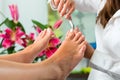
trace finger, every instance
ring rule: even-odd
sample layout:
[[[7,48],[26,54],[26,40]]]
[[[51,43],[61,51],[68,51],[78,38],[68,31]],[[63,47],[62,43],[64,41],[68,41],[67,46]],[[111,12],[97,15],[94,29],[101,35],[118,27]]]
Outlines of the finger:
[[[60,14],[62,9],[64,5],[64,0],[61,0],[58,6],[58,11]],[[61,14],[59,15],[63,16]]]
[[[69,0],[67,1],[66,2],[64,5],[60,14],[63,16],[68,12],[70,5],[70,4]]]
[[[75,9],[76,8],[72,5],[69,11],[68,10],[68,14],[67,12],[65,18],[69,19],[71,14],[72,14]]]
[[[51,2],[55,7],[55,1],[53,0],[51,0]]]
[[[58,6],[60,2],[60,0],[53,0],[53,1],[55,4],[55,6]]]

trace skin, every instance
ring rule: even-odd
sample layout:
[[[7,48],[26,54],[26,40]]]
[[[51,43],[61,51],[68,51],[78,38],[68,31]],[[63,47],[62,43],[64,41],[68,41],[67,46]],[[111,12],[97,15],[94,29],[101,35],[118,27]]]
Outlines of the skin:
[[[70,19],[71,19],[71,16],[70,16],[73,12],[75,9],[75,4],[74,0],[66,0],[66,2],[63,1],[65,0],[51,0],[54,6],[55,5],[57,8],[58,13],[59,11],[60,16],[63,16],[61,17],[65,16],[65,18]],[[87,43],[86,47],[85,56],[83,57],[90,59],[92,56],[94,52],[94,49]],[[78,29],[78,31],[79,31],[79,30]]]
[[[57,9],[60,14],[61,17],[65,16],[65,18],[70,19],[70,16],[75,9],[75,4],[74,0],[52,0],[53,5],[55,5]],[[64,3],[64,1],[65,1],[65,2]]]
[[[32,64],[21,63],[5,60],[0,60],[0,79],[3,80],[65,80],[67,76],[68,76],[70,72],[79,62],[82,58],[83,58],[86,47],[86,42],[84,36],[80,33],[82,32],[77,31],[77,29],[73,30],[75,31],[69,32],[68,32],[65,39],[57,51],[49,58],[39,63],[30,63]],[[40,50],[37,44],[35,46],[35,44],[30,48],[34,47],[38,48],[34,50],[32,48],[31,51],[38,52]],[[44,37],[45,36],[50,34],[46,33],[45,33]],[[36,42],[34,43],[39,43],[40,41]],[[45,42],[46,42],[48,38],[47,37]]]

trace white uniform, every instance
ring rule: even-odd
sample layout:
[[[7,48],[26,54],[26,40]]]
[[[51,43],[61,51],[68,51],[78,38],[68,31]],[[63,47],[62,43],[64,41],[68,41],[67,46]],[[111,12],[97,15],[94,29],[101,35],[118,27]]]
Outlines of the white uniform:
[[[103,28],[101,24],[96,24],[95,28],[95,32],[97,47],[90,61],[90,63],[93,68],[89,76],[88,80],[120,80],[120,10],[118,10],[109,21],[104,29]],[[82,11],[93,12],[99,14],[100,11],[104,6],[106,2],[106,0],[75,0],[76,5],[76,9],[80,10],[78,11]]]
[[[120,10],[118,10],[109,21],[104,29],[103,29],[102,25],[98,24],[97,23],[95,28],[95,32],[97,47],[93,55],[91,60],[90,61],[91,65],[93,68],[89,76],[88,80],[120,80]],[[98,15],[100,11],[104,6],[106,2],[106,0],[75,0],[76,4],[76,8],[80,11],[83,11],[96,12]],[[94,69],[95,68],[97,69]]]

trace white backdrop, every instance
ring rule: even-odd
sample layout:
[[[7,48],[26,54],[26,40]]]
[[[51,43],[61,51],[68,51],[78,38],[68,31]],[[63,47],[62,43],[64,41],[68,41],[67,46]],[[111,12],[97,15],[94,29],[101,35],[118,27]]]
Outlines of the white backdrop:
[[[26,32],[28,33],[33,30],[31,27],[33,25],[31,21],[33,19],[37,20],[43,23],[44,24],[46,24],[48,20],[48,16],[47,5],[47,1],[45,0],[0,0],[0,11],[2,11],[7,17],[11,18],[9,9],[8,5],[13,4],[17,4],[18,6],[20,18],[19,19],[20,22],[23,23],[23,24],[25,27]],[[3,19],[0,14],[0,23]]]

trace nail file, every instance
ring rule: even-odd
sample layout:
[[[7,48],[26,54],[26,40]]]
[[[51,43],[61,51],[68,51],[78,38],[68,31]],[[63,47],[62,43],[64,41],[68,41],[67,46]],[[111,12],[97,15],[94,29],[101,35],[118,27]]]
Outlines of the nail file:
[[[72,21],[72,19],[70,19],[68,20],[70,25],[73,31],[74,28],[74,25]]]
[[[71,27],[71,31],[72,30],[74,29],[74,25],[72,19],[68,19],[69,23]],[[56,12],[57,9],[58,8],[53,5],[53,2],[50,2],[51,7],[52,5],[53,10],[55,10]],[[66,0],[63,1],[66,2]],[[49,1],[50,1],[51,0],[49,0]]]

